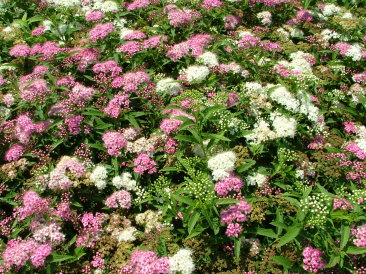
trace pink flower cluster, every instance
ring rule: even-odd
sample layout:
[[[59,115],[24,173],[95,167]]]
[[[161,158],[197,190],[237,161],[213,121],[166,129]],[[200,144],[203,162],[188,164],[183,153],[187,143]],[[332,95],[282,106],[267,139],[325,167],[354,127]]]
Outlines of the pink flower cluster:
[[[123,36],[123,39],[128,40],[137,40],[144,39],[146,38],[146,34],[141,31],[135,30]]]
[[[103,19],[105,16],[103,12],[98,10],[97,11],[93,11],[86,13],[85,17],[86,21],[91,22],[99,21]]]
[[[356,143],[352,142],[349,143],[343,147],[344,149],[345,150],[349,152],[354,154],[358,158],[363,160],[366,159],[366,152],[361,149]]]
[[[263,49],[263,50],[272,51],[277,51],[277,52],[281,51],[281,48],[279,44],[268,41],[262,42],[260,38],[253,36],[249,34],[246,34],[238,41],[238,45],[239,49],[246,49],[250,47],[259,47]]]
[[[16,45],[9,51],[9,55],[11,56],[18,57],[25,57],[29,56],[31,50],[29,46],[27,45]]]
[[[25,150],[26,150],[24,146],[20,144],[14,144],[7,150],[4,156],[4,160],[8,162],[15,161],[16,161],[24,154]]]
[[[125,7],[128,11],[130,11],[134,10],[148,7],[150,5],[150,1],[148,0],[136,0],[131,3],[127,3],[127,2],[124,3]]]
[[[33,237],[37,242],[42,243],[48,243],[52,246],[54,247],[60,244],[64,241],[65,237],[65,235],[61,232],[61,228],[58,224],[54,223],[52,223],[48,225],[42,225],[37,227],[33,234]]]
[[[239,223],[243,223],[247,220],[247,216],[250,212],[251,210],[251,206],[248,202],[244,201],[241,201],[234,205],[229,207],[227,210],[223,210],[221,213],[221,222],[227,224],[226,235],[233,237],[238,237],[240,232],[242,232],[243,228],[242,227]]]
[[[366,224],[359,226],[354,232],[355,239],[353,240],[354,244],[358,247],[366,247]]]
[[[35,79],[35,80],[28,82],[23,82],[19,84],[19,89],[21,92],[21,98],[26,101],[33,101],[43,99],[51,92],[45,80],[43,79]]]
[[[270,7],[274,7],[281,4],[286,3],[288,3],[292,1],[293,0],[249,0],[249,4],[254,5],[256,4],[254,3],[261,3],[265,5],[266,6]]]
[[[355,133],[355,134],[359,132],[359,131],[356,127],[355,123],[348,121],[344,122],[343,121],[344,128],[346,132],[351,133]]]
[[[167,257],[158,258],[153,251],[147,251],[137,250],[132,253],[129,264],[123,267],[122,273],[135,274],[153,274],[151,273],[168,274],[170,267],[169,261]]]
[[[53,56],[66,50],[64,49],[59,47],[56,42],[52,42],[48,41],[43,44],[39,44],[39,43],[36,44],[31,48],[30,55],[34,56],[39,54],[43,56],[39,58],[41,59],[39,60],[51,60]]]
[[[43,214],[49,212],[49,202],[47,199],[43,199],[34,191],[29,191],[25,192],[22,198],[23,202],[23,206],[19,207],[14,213],[14,217],[15,215],[17,217],[19,221],[21,221],[32,215],[38,215]]]
[[[15,239],[9,241],[5,250],[2,255],[4,265],[9,271],[13,266],[19,268],[26,264],[27,261],[30,261],[35,268],[45,265],[45,260],[50,254],[52,249],[50,245],[46,243],[47,244],[38,244],[35,240],[31,239],[23,240],[19,238]]]
[[[174,154],[177,149],[178,149],[178,145],[177,141],[171,138],[169,138],[167,142],[165,144],[164,151],[169,154]]]
[[[231,16],[226,16],[224,19],[225,24],[224,25],[225,28],[229,30],[233,30],[239,25],[243,22],[242,21],[241,17],[237,16],[229,15]]]
[[[118,118],[119,114],[121,110],[127,110],[129,107],[129,103],[130,103],[128,94],[123,93],[117,93],[113,98],[103,110],[105,114],[106,114],[113,118]]]
[[[46,30],[46,26],[42,25],[38,27],[31,32],[32,35],[35,36],[39,36],[44,34]]]
[[[303,251],[303,255],[304,257],[303,262],[304,264],[303,269],[310,272],[316,273],[321,269],[325,267],[327,263],[323,260],[322,260],[321,256],[324,254],[321,251],[315,248],[311,247],[305,247]]]
[[[344,210],[352,210],[353,208],[353,206],[344,198],[334,198],[333,201],[333,210],[336,210],[340,208]]]
[[[145,49],[152,48],[156,48],[162,45],[162,42],[166,42],[168,40],[167,36],[160,35],[156,35],[149,38],[144,41],[142,47]]]
[[[105,205],[111,208],[129,208],[131,205],[132,198],[130,193],[128,191],[124,190],[114,192],[111,196],[109,196],[105,202]]]
[[[145,153],[141,153],[134,161],[134,166],[135,166],[133,170],[137,173],[142,174],[145,172],[149,173],[147,174],[152,174],[156,172],[157,172],[156,165],[157,165],[155,161],[151,159],[149,155]]]
[[[172,4],[168,4],[164,9],[164,12],[168,14],[168,17],[170,25],[177,27],[184,25],[186,25],[192,22],[194,22],[198,20],[202,17],[202,14],[198,11],[185,8],[183,9],[179,9],[176,5]]]
[[[14,129],[14,133],[17,138],[21,143],[26,144],[30,141],[31,135],[35,132],[40,133],[44,131],[45,131],[48,126],[48,123],[46,122],[33,123],[33,122],[30,117],[26,114],[20,114],[16,120],[15,128]]]
[[[366,84],[366,71],[363,72],[358,74],[356,74],[351,78],[356,82],[362,84]]]
[[[207,34],[198,34],[191,36],[189,40],[176,44],[166,53],[167,57],[174,61],[176,61],[180,59],[185,56],[191,55],[195,57],[197,57],[203,54],[204,52],[204,47],[208,45],[213,38],[211,35]]]
[[[109,35],[110,33],[114,31],[114,27],[112,23],[108,22],[109,23],[99,24],[94,27],[94,28],[89,31],[89,38],[94,42],[95,42],[99,39],[103,39]]]
[[[86,67],[90,64],[94,63],[95,61],[99,59],[99,53],[97,49],[93,48],[89,49],[89,48],[85,49],[81,48],[73,48],[68,50],[68,53],[74,53],[74,54],[64,60],[64,64],[67,65],[78,64],[77,69],[80,71],[85,71]]]
[[[103,229],[102,225],[104,221],[104,215],[100,213],[96,213],[95,216],[91,213],[84,213],[81,217],[82,228],[79,235],[76,240],[76,246],[86,245],[88,247],[92,247],[97,240],[99,239],[100,233]]]
[[[89,88],[84,86],[84,85],[78,83],[77,82],[71,91],[68,95],[69,99],[68,102],[74,105],[75,105],[80,108],[84,106],[86,102],[92,98],[92,97],[96,92],[97,91],[92,88]]]
[[[68,126],[68,130],[71,134],[76,135],[80,133],[81,131],[81,130],[80,126],[82,121],[83,121],[84,117],[80,115],[76,115],[78,116],[70,117],[65,119],[65,122]]]
[[[163,114],[170,114],[170,117],[168,118],[163,119],[161,124],[160,125],[160,129],[167,135],[168,135],[175,131],[179,129],[180,125],[184,123],[183,122],[182,120],[174,119],[174,117],[181,116],[183,116],[194,121],[195,121],[195,118],[191,115],[187,113],[184,111],[177,109],[169,109],[171,110],[164,111]]]
[[[226,197],[229,193],[231,191],[239,192],[243,185],[243,183],[241,179],[234,177],[228,177],[216,183],[214,188],[218,195]]]
[[[149,75],[145,72],[141,71],[136,71],[138,72],[131,72],[127,73],[122,76],[116,77],[112,82],[112,87],[117,88],[122,87],[124,91],[129,92],[133,92],[137,90],[139,86],[143,83],[147,83],[151,80],[150,79]]]
[[[109,74],[112,76],[110,77],[115,77],[119,75],[122,71],[122,68],[119,66],[118,65],[116,61],[112,60],[109,60],[104,62],[95,64],[93,67],[93,71],[96,73]]]
[[[225,4],[219,0],[204,0],[202,4],[200,5],[204,8],[209,11],[214,8],[223,6]]]
[[[112,156],[116,156],[117,157],[121,155],[121,150],[126,147],[127,143],[126,139],[123,136],[120,132],[114,131],[108,131],[106,132],[105,132],[102,138],[104,145],[107,149],[108,154]]]

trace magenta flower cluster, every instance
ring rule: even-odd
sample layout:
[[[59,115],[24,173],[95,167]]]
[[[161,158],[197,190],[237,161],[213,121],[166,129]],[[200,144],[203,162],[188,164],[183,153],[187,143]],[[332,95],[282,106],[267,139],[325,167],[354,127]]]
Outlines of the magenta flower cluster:
[[[131,202],[132,198],[130,193],[129,192],[125,190],[120,190],[122,191],[118,191],[114,192],[111,196],[109,196],[105,202],[105,205],[111,208],[128,208],[131,206]]]
[[[303,251],[303,255],[304,257],[303,262],[304,264],[303,269],[310,272],[316,273],[320,270],[325,267],[327,263],[321,258],[323,254],[321,251],[315,248],[311,247],[305,247]]]
[[[223,196],[225,196],[224,197],[228,195],[230,191],[239,192],[243,185],[243,183],[241,179],[234,177],[228,177],[216,183],[214,188],[218,195]]]
[[[251,210],[251,206],[248,202],[244,201],[239,202],[236,204],[221,212],[221,222],[227,224],[226,235],[233,237],[238,237],[240,232],[242,232],[243,228],[243,227],[239,224],[245,222],[247,220],[247,216],[250,212]]]
[[[158,258],[153,251],[146,251],[138,250],[133,252],[131,256],[130,263],[124,266],[121,273],[136,274],[153,274],[151,273],[168,274],[170,269],[169,261],[167,257]]]
[[[109,131],[105,133],[104,134],[102,138],[102,139],[109,155],[117,157],[121,155],[121,150],[126,147],[127,143],[126,139],[123,136],[120,132],[114,131]]]
[[[149,155],[145,153],[141,153],[134,161],[134,166],[135,166],[133,170],[137,173],[142,174],[146,172],[149,174],[153,174],[153,173],[157,172],[156,165],[157,165],[155,161],[151,159]]]

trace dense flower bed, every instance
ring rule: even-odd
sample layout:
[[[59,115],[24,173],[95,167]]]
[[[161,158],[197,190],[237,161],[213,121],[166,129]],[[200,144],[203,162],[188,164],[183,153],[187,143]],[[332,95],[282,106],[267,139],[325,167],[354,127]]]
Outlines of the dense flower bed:
[[[366,8],[363,1],[263,0],[139,0],[125,2],[118,0],[0,0],[0,206],[0,273],[123,273],[146,274],[182,273],[366,273]]]

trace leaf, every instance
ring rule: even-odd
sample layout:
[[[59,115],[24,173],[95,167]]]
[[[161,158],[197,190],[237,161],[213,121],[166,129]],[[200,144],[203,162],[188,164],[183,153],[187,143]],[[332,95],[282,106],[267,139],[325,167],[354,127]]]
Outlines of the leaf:
[[[65,261],[71,259],[72,259],[75,257],[71,255],[59,254],[54,254],[56,253],[52,254],[52,258],[51,262],[60,262]]]
[[[325,268],[331,268],[338,264],[340,260],[341,257],[338,255],[331,255],[330,259],[328,263]]]
[[[186,141],[186,142],[199,144],[199,142],[197,142],[193,136],[189,136],[180,134],[178,135],[174,138],[182,141]]]
[[[229,142],[231,141],[230,139],[222,135],[225,133],[219,134],[206,133],[202,135],[204,136],[203,137],[211,139],[215,139]]]
[[[241,243],[241,239],[237,239],[237,237],[234,241],[234,253],[236,262],[239,263],[240,257]]]
[[[286,268],[289,269],[291,268],[293,264],[292,264],[291,260],[288,259],[288,258],[281,256],[275,256],[270,258],[272,259],[272,260]]]
[[[341,231],[341,235],[340,248],[342,249],[347,245],[350,234],[350,226],[348,225],[343,225],[342,223]]]
[[[252,159],[244,159],[245,164],[241,165],[237,168],[237,172],[240,173],[242,173],[246,171],[256,164],[256,161]]]
[[[188,232],[190,235],[199,218],[201,214],[199,213],[201,212],[196,211],[190,218],[188,224]]]
[[[190,199],[190,198],[174,194],[173,195],[173,196],[176,200],[186,204],[192,206],[195,204],[194,200]]]
[[[215,204],[218,205],[222,205],[231,204],[238,203],[239,201],[239,200],[231,198],[222,198],[224,199],[220,199],[216,200]]]
[[[278,247],[280,247],[290,242],[296,238],[300,232],[302,228],[300,226],[294,225],[296,226],[291,226],[288,230],[286,234],[282,237],[281,238],[277,246]]]
[[[366,253],[366,248],[364,248],[353,246],[351,246],[347,248],[346,253],[351,254],[355,254],[355,255],[359,254],[363,254]]]
[[[274,231],[272,229],[258,228],[257,230],[257,234],[260,235],[272,238],[276,238],[275,239],[278,237]]]

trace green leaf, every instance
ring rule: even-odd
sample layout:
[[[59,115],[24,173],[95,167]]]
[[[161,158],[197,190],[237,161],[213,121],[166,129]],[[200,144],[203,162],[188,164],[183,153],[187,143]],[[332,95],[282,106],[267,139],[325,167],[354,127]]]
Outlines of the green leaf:
[[[62,254],[57,254],[53,253],[52,255],[52,259],[51,262],[60,262],[65,261],[71,259],[75,258],[74,257],[74,256]]]
[[[199,218],[201,214],[199,213],[201,212],[196,211],[190,218],[188,224],[188,232],[190,235]]]
[[[272,260],[281,265],[285,268],[289,269],[291,268],[293,264],[292,264],[291,260],[288,259],[288,258],[281,256],[275,256],[270,258],[272,259]]]
[[[355,254],[355,255],[359,254],[363,254],[366,253],[366,248],[364,248],[353,246],[351,246],[347,248],[346,253],[351,254]]]
[[[176,136],[175,135],[175,139],[188,142],[191,143],[193,143],[200,144],[200,143],[196,141],[196,140],[193,136],[189,136],[180,134]]]
[[[296,226],[291,226],[288,230],[286,234],[282,237],[281,238],[277,246],[280,247],[290,242],[296,238],[300,232],[302,228],[300,226],[294,225]]]
[[[350,226],[348,225],[343,225],[342,223],[341,230],[341,235],[340,248],[342,249],[347,245],[350,234]]]
[[[238,174],[239,173],[242,173],[246,171],[256,164],[256,161],[252,159],[244,159],[245,164],[240,165],[237,169]]]
[[[237,237],[234,241],[234,253],[236,262],[239,263],[240,259],[241,242],[241,241],[240,237],[238,240]]]
[[[257,234],[260,235],[272,238],[276,238],[275,239],[278,237],[274,231],[272,229],[258,228],[257,230]]]
[[[220,199],[216,200],[215,204],[218,205],[222,205],[231,204],[238,203],[239,201],[239,200],[231,198],[222,198],[224,199]]]
[[[341,257],[338,255],[331,255],[330,259],[328,263],[325,268],[331,268],[338,264],[340,260]]]
[[[186,204],[192,206],[195,204],[194,200],[190,199],[190,198],[174,194],[171,196],[175,197],[173,198],[176,199],[176,200]]]

